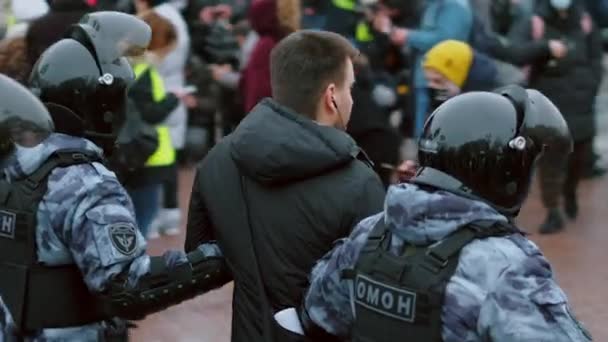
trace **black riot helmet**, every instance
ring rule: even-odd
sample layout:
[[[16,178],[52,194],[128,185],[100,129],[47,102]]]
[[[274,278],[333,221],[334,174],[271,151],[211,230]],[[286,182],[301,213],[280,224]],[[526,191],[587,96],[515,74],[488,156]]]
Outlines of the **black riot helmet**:
[[[572,150],[572,142],[567,125],[560,112],[548,98],[536,90],[526,90],[518,86],[510,86],[491,92],[472,92],[457,96],[447,101],[431,114],[425,125],[423,133],[420,139],[418,156],[421,167],[412,181],[419,184],[424,184],[485,201],[504,214],[516,216],[528,193],[534,163],[541,154],[553,154],[552,158],[565,158]]]
[[[31,147],[36,145],[50,134],[54,129],[54,124],[46,108],[31,92],[16,81],[4,75],[0,74],[0,163],[11,155],[16,145]]]
[[[134,80],[134,74],[126,57],[141,55],[151,40],[151,29],[145,22],[134,16],[118,12],[94,12],[86,15],[66,33],[65,38],[54,44],[45,51],[35,65],[30,78],[30,87],[46,105],[55,122],[57,132],[88,138],[101,147],[109,154],[114,145],[118,130],[125,120],[127,92],[127,88]]]

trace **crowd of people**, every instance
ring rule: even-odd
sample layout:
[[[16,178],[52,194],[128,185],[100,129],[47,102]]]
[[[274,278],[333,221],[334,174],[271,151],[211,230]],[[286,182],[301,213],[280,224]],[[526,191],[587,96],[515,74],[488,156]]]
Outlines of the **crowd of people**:
[[[564,215],[575,221],[579,213],[578,184],[582,178],[604,174],[594,150],[596,98],[602,81],[602,27],[608,24],[608,2],[597,0],[318,0],[0,0],[2,29],[0,46],[1,102],[0,126],[8,124],[6,147],[0,137],[0,160],[14,152],[16,157],[2,164],[8,183],[0,183],[0,207],[32,213],[25,203],[34,202],[39,226],[31,228],[38,246],[26,245],[27,264],[65,265],[66,278],[48,275],[49,282],[71,287],[74,296],[58,296],[51,302],[71,313],[63,317],[52,310],[38,316],[27,310],[16,316],[14,310],[30,298],[12,286],[0,286],[1,325],[35,332],[39,338],[124,338],[130,321],[235,280],[232,341],[301,341],[303,334],[315,340],[381,341],[387,334],[416,335],[418,340],[477,341],[485,337],[497,341],[586,341],[592,338],[575,318],[543,255],[514,224],[537,167],[546,216],[539,233],[557,233],[565,228]],[[145,254],[145,240],[178,233],[183,221],[187,223],[185,250],[152,257]],[[187,217],[182,217],[178,203],[178,167],[198,163]],[[302,325],[300,332],[278,328],[272,318],[277,311],[294,308]],[[28,104],[29,117],[14,124],[10,96]],[[112,308],[83,313],[78,300]],[[11,217],[0,211],[5,234]],[[407,152],[414,141],[416,156]],[[103,301],[88,292],[102,294]]]
[[[152,26],[153,40],[145,57],[132,61],[137,67],[137,86],[132,88],[130,110],[140,112],[141,122],[131,124],[132,132],[124,157],[118,164],[136,206],[140,228],[148,238],[157,238],[160,234],[175,235],[182,220],[177,203],[177,164],[199,161],[220,138],[233,130],[247,113],[262,99],[271,95],[269,59],[271,50],[283,37],[299,29],[327,30],[346,36],[362,53],[355,63],[357,82],[353,88],[356,101],[348,132],[368,155],[385,186],[395,182],[398,166],[405,154],[402,147],[416,140],[429,113],[446,99],[465,92],[493,89],[508,84],[526,85],[539,90],[555,101],[566,117],[576,142],[575,152],[565,166],[544,159],[539,171],[547,216],[539,231],[543,233],[559,232],[564,226],[563,212],[573,220],[578,214],[577,185],[582,177],[604,174],[595,162],[600,158],[593,151],[595,99],[601,80],[602,41],[599,26],[606,22],[606,7],[602,1],[492,1],[480,0],[402,1],[396,0],[360,2],[355,0],[313,1],[182,1],[151,0],[129,1],[33,0],[28,2],[4,1],[5,33],[0,50],[0,71],[25,84],[34,64],[45,49],[60,39],[64,31],[86,13],[96,10],[116,10],[139,15]]]

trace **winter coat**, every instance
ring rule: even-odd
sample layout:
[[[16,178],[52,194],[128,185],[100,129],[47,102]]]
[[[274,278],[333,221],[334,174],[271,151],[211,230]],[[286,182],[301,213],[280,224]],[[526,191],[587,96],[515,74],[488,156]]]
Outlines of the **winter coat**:
[[[377,176],[369,166],[355,157],[361,153],[354,141],[345,133],[332,127],[322,126],[284,107],[266,98],[249,113],[232,134],[227,136],[211,150],[198,169],[191,197],[185,250],[191,250],[204,241],[217,240],[235,279],[232,326],[232,341],[266,341],[261,336],[264,308],[256,278],[258,274],[254,262],[252,243],[256,251],[272,312],[299,305],[308,285],[308,274],[315,261],[328,251],[335,240],[348,235],[351,230],[364,216],[381,211],[384,189]],[[254,240],[250,240],[247,230],[251,230]]]
[[[589,139],[595,135],[594,105],[602,74],[601,64],[602,52],[598,32],[594,29],[589,33],[584,32],[581,23],[582,12],[576,7],[570,7],[568,18],[562,19],[550,5],[548,0],[542,0],[537,9],[537,15],[544,20],[544,29],[543,40],[558,39],[566,42],[568,49],[567,55],[560,59],[554,59],[548,56],[538,59],[533,63],[530,78],[530,87],[539,90],[555,103],[564,116],[568,124],[574,140],[579,141]],[[518,40],[524,42],[532,40],[532,25],[529,19],[519,23],[512,33],[514,37],[513,44],[518,44]]]

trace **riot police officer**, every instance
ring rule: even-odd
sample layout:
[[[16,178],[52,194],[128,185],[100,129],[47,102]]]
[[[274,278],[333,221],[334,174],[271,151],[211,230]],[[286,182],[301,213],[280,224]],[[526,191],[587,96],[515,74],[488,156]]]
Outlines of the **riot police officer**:
[[[97,12],[86,16],[60,41],[49,48],[35,65],[31,81],[32,88],[46,105],[5,77],[0,78],[0,251],[0,294],[5,304],[0,314],[8,327],[4,330],[6,339],[103,341],[128,339],[126,319],[138,319],[225,283],[227,278],[221,253],[214,244],[202,245],[190,254],[171,250],[158,258],[146,255],[146,243],[136,226],[132,203],[115,176],[103,165],[103,153],[111,151],[118,129],[124,120],[124,107],[127,87],[133,79],[133,73],[124,55],[143,52],[150,39],[150,27],[135,17],[121,13]]]
[[[551,102],[539,92],[514,86],[492,92],[472,92],[452,98],[438,108],[428,120],[419,144],[419,169],[410,182],[391,187],[387,195],[384,212],[364,220],[313,268],[308,292],[301,313],[304,328],[314,340],[321,340],[328,335],[359,341],[586,341],[592,338],[572,314],[566,296],[555,281],[549,264],[535,244],[527,239],[512,222],[528,192],[534,162],[542,153],[566,155],[572,145],[567,126],[561,114]]]
[[[9,171],[7,167],[11,162],[9,157],[14,157],[17,149],[33,148],[53,131],[53,122],[46,108],[25,88],[12,79],[0,73],[0,179]],[[15,214],[1,210],[0,215],[0,243],[4,248],[7,238],[12,242],[16,235]],[[7,296],[3,292],[0,296],[0,341],[4,341],[14,325],[13,320],[9,313],[5,303],[1,296]],[[0,183],[0,203],[4,203],[8,190],[4,183]],[[6,271],[2,270],[2,277],[6,277]]]

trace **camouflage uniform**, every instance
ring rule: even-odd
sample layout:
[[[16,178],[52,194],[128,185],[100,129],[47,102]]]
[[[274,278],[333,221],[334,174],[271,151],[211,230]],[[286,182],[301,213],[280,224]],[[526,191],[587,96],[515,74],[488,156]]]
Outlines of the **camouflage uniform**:
[[[554,280],[551,267],[536,245],[520,234],[504,237],[496,237],[473,241],[462,249],[457,269],[447,285],[444,305],[442,309],[442,337],[445,342],[482,341],[548,341],[552,342],[571,341],[590,341],[591,337],[571,313],[566,296]],[[370,232],[379,219],[385,219],[387,224],[394,233],[391,245],[396,250],[406,242],[416,245],[426,245],[440,240],[463,225],[475,220],[507,220],[488,205],[441,191],[430,193],[410,184],[390,187],[385,204],[385,212],[365,219],[355,228],[349,238],[344,239],[315,266],[311,275],[311,285],[305,300],[305,307],[311,319],[321,328],[333,335],[348,338],[354,321],[352,282],[348,280],[341,280],[341,270],[353,268]]]
[[[1,297],[0,300],[0,342],[11,341],[12,334],[12,328],[14,327],[14,323],[6,307]]]
[[[105,290],[110,280],[120,274],[125,275],[129,286],[135,286],[139,278],[149,272],[150,258],[146,254],[146,242],[137,229],[131,200],[112,172],[99,163],[74,165],[53,170],[48,179],[48,189],[40,204],[37,216],[38,224],[36,235],[38,258],[40,262],[52,266],[57,265],[76,264],[82,273],[85,283],[92,292],[100,292]],[[11,158],[3,163],[5,167],[0,170],[0,175],[9,180],[20,179],[33,172],[55,151],[69,149],[87,150],[101,155],[101,150],[90,141],[61,134],[53,134],[41,144],[33,148],[18,147],[17,151]],[[36,336],[30,336],[33,341],[51,341],[60,340],[97,341],[110,326],[115,332],[126,329],[125,322],[114,320],[80,327],[60,329],[45,329]],[[0,308],[0,324],[4,323],[5,339],[10,340],[14,337],[10,335],[12,320],[3,303]],[[164,255],[168,268],[188,261],[183,252],[170,251]],[[112,230],[117,227],[134,232],[134,239],[122,243],[112,236]]]

